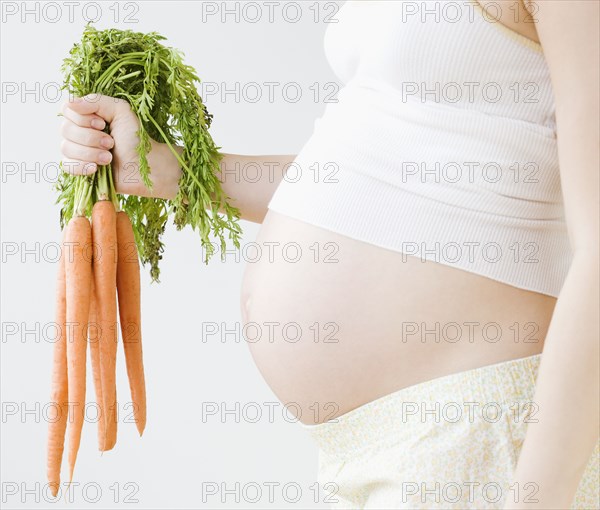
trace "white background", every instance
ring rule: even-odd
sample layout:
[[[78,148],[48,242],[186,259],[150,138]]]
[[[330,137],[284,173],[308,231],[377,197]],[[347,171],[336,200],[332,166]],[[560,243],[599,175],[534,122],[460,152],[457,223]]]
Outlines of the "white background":
[[[60,102],[55,85],[61,82],[60,65],[73,43],[79,40],[86,17],[101,17],[95,26],[159,32],[167,37],[167,44],[185,51],[186,59],[206,82],[224,83],[232,91],[239,81],[240,97],[213,95],[204,99],[215,120],[211,133],[224,152],[248,154],[297,153],[312,132],[313,122],[323,112],[327,83],[336,81],[323,53],[324,17],[336,11],[334,2],[301,2],[300,21],[291,23],[298,11],[286,1],[273,6],[273,23],[265,3],[247,3],[146,1],[142,2],[72,2],[71,12],[65,3],[2,2],[1,78],[2,82],[1,142],[2,158],[1,210],[2,263],[1,306],[2,323],[1,368],[2,427],[1,432],[2,508],[180,508],[323,508],[323,496],[315,493],[317,452],[306,432],[289,417],[261,377],[240,334],[221,343],[219,336],[203,337],[202,324],[214,322],[231,328],[240,323],[239,294],[245,263],[230,256],[225,264],[217,258],[206,267],[201,261],[200,241],[190,229],[179,233],[170,225],[164,239],[166,244],[160,284],[151,284],[143,269],[143,333],[148,402],[148,425],[141,440],[133,423],[125,423],[122,412],[115,449],[101,456],[97,449],[95,422],[85,423],[75,474],[74,503],[54,502],[46,488],[46,424],[43,414],[49,398],[53,338],[45,327],[53,321],[57,244],[61,237],[54,185],[59,149]],[[130,399],[121,346],[117,368],[118,400]],[[262,100],[251,102],[257,90],[246,84],[276,82],[274,101],[270,102],[264,86]],[[300,83],[303,98],[295,103],[281,96],[284,83]],[[212,482],[233,492],[202,497],[203,483]],[[212,403],[233,413],[203,418],[203,404]],[[245,243],[255,239],[259,225],[242,222]],[[88,378],[88,401],[94,401],[92,381]],[[239,13],[221,18],[223,6]],[[316,82],[321,97],[315,98],[310,86]],[[272,503],[266,483],[274,485]],[[252,423],[259,408],[263,416]],[[248,22],[259,13],[262,21]],[[267,416],[270,404],[275,418]],[[218,14],[202,17],[217,8]],[[301,499],[294,504],[299,487]],[[67,476],[65,459],[62,479]]]

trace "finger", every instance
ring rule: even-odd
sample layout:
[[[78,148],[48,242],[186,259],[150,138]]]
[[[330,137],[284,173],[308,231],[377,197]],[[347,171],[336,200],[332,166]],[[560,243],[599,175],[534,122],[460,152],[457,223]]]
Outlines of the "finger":
[[[61,134],[68,140],[84,146],[100,148],[101,149],[111,149],[114,145],[114,139],[109,135],[96,129],[81,127],[77,125],[68,119],[64,119],[61,129]]]
[[[81,145],[66,139],[63,139],[61,146],[61,153],[68,159],[72,159],[96,163],[102,165],[108,164],[112,159],[112,155],[109,151],[87,146]]]
[[[129,108],[129,104],[125,100],[99,94],[91,94],[78,98],[74,98],[69,101],[69,108],[82,115],[96,114],[108,123],[114,119],[118,112],[125,108]]]
[[[97,167],[96,163],[92,163],[79,160],[63,159],[61,162],[63,171],[73,175],[91,175],[97,171]]]
[[[81,127],[89,127],[100,130],[104,129],[107,123],[100,117],[98,115],[92,114],[85,115],[78,113],[70,107],[70,103],[64,103],[62,109],[63,117],[68,119],[75,124]]]

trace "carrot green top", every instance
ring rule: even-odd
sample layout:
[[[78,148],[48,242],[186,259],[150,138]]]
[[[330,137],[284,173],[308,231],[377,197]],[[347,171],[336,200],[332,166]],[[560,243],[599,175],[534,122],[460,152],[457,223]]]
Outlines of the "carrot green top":
[[[92,176],[73,176],[63,172],[57,185],[61,207],[61,226],[65,225],[72,216],[80,214],[89,215],[93,204],[100,199],[110,199],[130,216],[141,261],[150,264],[151,279],[158,281],[159,273],[158,265],[164,247],[161,238],[170,215],[178,230],[187,225],[199,231],[206,263],[216,250],[210,236],[220,243],[221,253],[225,253],[227,236],[239,249],[239,211],[228,203],[218,177],[221,155],[208,130],[212,120],[195,86],[200,81],[194,69],[183,62],[183,53],[160,43],[166,38],[155,32],[145,33],[114,29],[98,30],[87,24],[80,42],[74,45],[63,64],[64,88],[71,94],[79,96],[95,93],[126,99],[140,122],[138,152],[140,173],[145,184],[151,189],[152,181],[147,156],[150,149],[150,138],[167,144],[177,158],[183,170],[177,195],[173,200],[120,195],[115,192],[110,165],[102,167]],[[181,156],[175,150],[174,145],[183,145]]]

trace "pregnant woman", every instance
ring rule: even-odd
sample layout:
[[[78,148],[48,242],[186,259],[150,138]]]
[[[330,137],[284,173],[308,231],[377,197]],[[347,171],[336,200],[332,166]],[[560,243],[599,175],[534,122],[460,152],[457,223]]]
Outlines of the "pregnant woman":
[[[325,53],[344,87],[315,124],[314,132],[297,156],[223,156],[226,168],[262,165],[262,179],[253,182],[223,177],[223,187],[247,220],[263,224],[257,242],[272,246],[293,246],[301,256],[267,256],[247,266],[240,300],[245,321],[259,324],[294,325],[294,332],[249,342],[256,363],[273,391],[295,414],[320,447],[319,479],[340,508],[446,508],[543,509],[598,508],[599,350],[599,98],[598,1],[347,1],[325,33]],[[137,161],[137,120],[125,102],[99,95],[65,103],[62,152],[72,171],[80,174],[112,160],[119,193],[146,195],[150,192],[128,170]],[[181,170],[166,146],[155,142],[149,155],[156,197],[174,198]],[[288,169],[275,178],[273,168]],[[101,131],[109,123],[110,135]]]

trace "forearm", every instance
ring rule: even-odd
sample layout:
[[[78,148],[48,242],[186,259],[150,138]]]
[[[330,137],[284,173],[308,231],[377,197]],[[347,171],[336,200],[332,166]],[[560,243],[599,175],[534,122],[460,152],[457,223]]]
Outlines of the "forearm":
[[[245,220],[258,223],[262,222],[267,211],[267,206],[278,185],[281,181],[288,166],[294,159],[295,155],[277,155],[255,156],[224,153],[220,166],[220,177],[222,188],[230,204],[240,210],[241,218]],[[155,196],[168,199],[175,197],[178,189],[178,183],[182,170],[176,158],[166,144],[157,143],[152,141],[152,149],[148,155],[148,159],[154,181],[153,192]],[[176,147],[177,152],[182,153],[182,147]],[[158,171],[152,172],[153,167]]]
[[[231,198],[230,203],[241,211],[242,219],[261,224],[267,212],[267,206],[270,200],[282,179],[288,166],[294,161],[295,155],[241,155],[225,153],[221,163],[221,183],[225,194]]]
[[[514,481],[521,490],[525,484],[534,482],[540,490],[531,499],[538,503],[506,501],[505,509],[566,509],[570,507],[582,475],[598,439],[599,423],[599,394],[600,362],[598,311],[599,307],[598,258],[596,253],[581,253],[576,255],[556,305],[552,321],[547,335],[537,380],[534,400],[537,411],[529,424],[525,440],[514,476]]]

